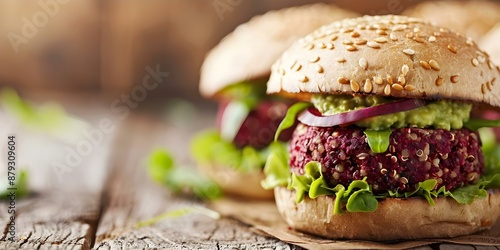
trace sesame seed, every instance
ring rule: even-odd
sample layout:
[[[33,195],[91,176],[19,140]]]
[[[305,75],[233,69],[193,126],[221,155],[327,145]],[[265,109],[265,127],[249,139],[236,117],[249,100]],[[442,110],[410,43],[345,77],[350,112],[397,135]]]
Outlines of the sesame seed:
[[[302,75],[299,79],[300,82],[308,82],[309,79],[304,75]]]
[[[400,179],[403,184],[407,184],[408,183],[408,179],[405,177],[401,177],[401,179]]]
[[[368,41],[367,44],[369,47],[374,48],[380,48],[380,45],[377,43],[372,41]]]
[[[393,31],[402,31],[406,29],[407,27],[407,25],[397,25],[393,27],[392,30]]]
[[[489,91],[493,91],[492,90],[490,83],[491,82],[486,82],[486,86]]]
[[[348,45],[346,48],[347,50],[353,52],[351,51],[356,51],[357,49],[357,47],[353,45]]]
[[[442,85],[443,81],[444,80],[440,77],[438,77],[435,82],[435,85],[438,86]]]
[[[405,77],[409,71],[409,66],[405,64],[402,66],[402,72]]]
[[[361,35],[357,32],[352,32],[351,35],[351,37],[355,38],[360,36]]]
[[[360,87],[358,83],[352,80],[350,81],[350,85],[351,89],[355,92],[358,92],[360,89]]]
[[[394,33],[390,33],[390,35],[389,36],[392,41],[397,41],[398,39]]]
[[[387,35],[387,32],[384,30],[378,30],[375,32],[379,35]]]
[[[346,62],[346,59],[344,58],[337,58],[336,61],[340,63]]]
[[[363,39],[361,40],[359,40],[354,43],[357,45],[363,45],[367,43],[367,40]]]
[[[418,37],[414,37],[413,40],[420,43],[424,43],[424,40],[422,38]]]
[[[337,82],[340,84],[348,84],[350,83],[349,79],[348,79],[344,77],[339,77],[341,78],[338,78]]]
[[[325,43],[321,42],[317,44],[318,47],[322,49],[326,48],[326,47]]]
[[[456,53],[457,53],[457,51],[456,49],[452,44],[448,44],[447,47],[451,52]]]
[[[479,65],[479,61],[475,58],[472,59],[472,63],[474,66],[478,66]]]
[[[308,60],[310,63],[314,63],[319,61],[320,59],[320,57],[318,56],[314,56],[316,57],[313,57]]]
[[[326,44],[326,48],[331,50],[335,48],[334,47],[333,43],[329,42]]]
[[[416,87],[412,85],[405,85],[404,89],[407,91],[412,91],[416,89]]]
[[[452,83],[457,83],[458,82],[459,76],[457,75],[452,75],[450,79]]]
[[[383,81],[382,77],[378,76],[374,76],[373,78],[374,82],[378,85],[380,85],[384,82]]]
[[[494,83],[496,80],[495,76],[491,81],[491,85],[494,86]]]
[[[402,85],[396,83],[392,85],[392,88],[395,90],[400,91],[404,89]]]
[[[403,52],[408,55],[414,55],[415,51],[414,53],[414,50],[410,49],[404,49]]]
[[[316,64],[315,67],[316,67],[316,71],[319,73],[323,73],[324,71],[322,66],[318,64]]]
[[[295,71],[299,71],[302,67],[302,65],[300,64],[294,64],[294,67],[292,69]]]
[[[386,85],[384,89],[384,94],[389,95],[390,95],[391,91],[391,86],[390,85]]]
[[[342,43],[345,45],[351,45],[354,43],[350,40],[344,40]]]
[[[386,37],[378,37],[374,39],[375,42],[380,43],[384,43],[388,41]]]
[[[306,49],[311,50],[314,48],[314,44],[311,43],[307,45],[309,46],[306,47]]]
[[[480,63],[484,63],[486,60],[484,56],[478,56],[477,58],[479,62]]]
[[[342,28],[340,31],[340,33],[348,33],[353,31],[354,29],[350,27],[348,28]]]
[[[359,66],[365,70],[367,69],[368,65],[367,60],[364,58],[360,58],[358,64],[359,62]]]
[[[469,37],[466,42],[467,45],[469,46],[473,46],[474,44],[473,40],[471,40],[473,39]]]
[[[334,41],[337,40],[338,36],[337,35],[333,35],[330,37],[330,41]]]
[[[372,91],[373,87],[371,82],[370,79],[366,79],[364,86],[364,92],[369,93]]]
[[[405,35],[407,38],[413,38],[414,37],[414,33],[412,32],[410,32]]]
[[[485,94],[486,93],[484,84],[481,85],[481,90],[482,94]]]
[[[427,70],[431,69],[431,67],[428,62],[424,61],[420,61],[420,64],[423,68]]]
[[[493,64],[491,61],[488,61],[488,66],[490,70],[493,70],[494,65]]]
[[[441,70],[440,69],[440,66],[439,65],[436,61],[431,59],[429,62],[429,64],[431,67],[433,69],[437,71]]]
[[[440,37],[441,35],[441,33],[439,32],[435,32],[432,34],[436,37]]]
[[[421,31],[422,30],[418,27],[416,27],[412,30],[416,33],[417,33]]]
[[[401,85],[405,85],[406,81],[405,76],[402,74],[398,76],[398,81]]]
[[[393,83],[393,78],[389,75],[387,75],[387,80],[388,84],[392,85]]]
[[[436,37],[434,36],[430,36],[428,39],[429,42],[435,42],[436,41]]]
[[[290,69],[294,69],[297,64],[297,60],[294,60],[291,66],[290,65]]]

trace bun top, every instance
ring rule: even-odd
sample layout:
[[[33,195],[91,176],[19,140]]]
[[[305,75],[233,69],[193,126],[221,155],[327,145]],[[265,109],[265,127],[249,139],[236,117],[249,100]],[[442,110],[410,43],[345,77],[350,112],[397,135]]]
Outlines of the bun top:
[[[269,77],[271,66],[276,60],[294,41],[326,23],[345,18],[358,16],[358,14],[329,5],[323,4],[314,4],[267,12],[263,15],[254,17],[246,23],[240,25],[231,33],[222,39],[220,43],[209,52],[201,68],[200,90],[201,94],[207,97],[211,97],[226,86],[243,81],[260,79],[265,80]]]
[[[419,19],[393,15],[389,16],[367,16],[339,21],[322,27],[293,44],[273,66],[267,90],[268,94],[277,93],[288,94],[292,93],[298,98],[303,98],[315,93],[345,94],[371,94],[398,97],[439,99],[444,98],[487,103],[494,106],[500,106],[500,69],[491,62],[488,54],[478,48],[474,42],[459,33],[432,25]]]
[[[475,0],[473,1],[429,1],[418,4],[402,13],[404,15],[421,18],[432,22],[442,27],[451,28],[470,36],[477,41],[494,26],[500,21],[500,4],[490,1]]]

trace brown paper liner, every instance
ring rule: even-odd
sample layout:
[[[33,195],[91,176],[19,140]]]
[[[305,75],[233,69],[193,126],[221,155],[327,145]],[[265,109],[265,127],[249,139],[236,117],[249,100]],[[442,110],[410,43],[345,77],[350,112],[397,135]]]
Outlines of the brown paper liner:
[[[260,201],[240,200],[232,198],[225,198],[211,203],[212,208],[220,213],[224,216],[231,217],[241,221],[261,231],[263,235],[275,237],[285,242],[303,247],[309,249],[397,249],[417,247],[434,243],[449,243],[490,246],[500,246],[500,221],[492,229],[480,232],[476,234],[445,239],[428,239],[413,241],[378,242],[354,240],[333,240],[302,233],[291,229],[281,217],[275,205],[274,201]]]

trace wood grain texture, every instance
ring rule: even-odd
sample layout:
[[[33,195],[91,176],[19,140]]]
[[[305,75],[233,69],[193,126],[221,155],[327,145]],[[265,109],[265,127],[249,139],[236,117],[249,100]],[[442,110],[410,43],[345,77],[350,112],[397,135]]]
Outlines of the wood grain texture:
[[[225,218],[216,220],[197,214],[188,214],[177,218],[165,219],[154,225],[140,228],[134,227],[138,222],[146,220],[168,211],[203,205],[199,202],[188,198],[176,197],[152,182],[148,177],[145,166],[145,159],[150,151],[156,146],[164,146],[170,149],[182,159],[187,157],[187,149],[192,127],[176,127],[172,124],[162,124],[151,118],[136,116],[128,121],[121,131],[115,145],[116,149],[111,159],[113,164],[105,190],[103,214],[98,227],[95,249],[112,249],[131,248],[135,249],[168,248],[225,249],[300,249],[275,239],[257,234],[249,230],[248,226],[234,220]]]
[[[10,240],[6,232],[11,214],[7,213],[9,205],[6,200],[0,201],[0,226],[1,230],[0,243],[0,249],[90,249],[95,239],[96,226],[100,216],[102,183],[106,172],[107,152],[112,136],[103,139],[99,145],[95,145],[93,152],[82,158],[81,165],[76,165],[69,171],[61,174],[61,179],[57,178],[57,173],[50,167],[53,161],[63,162],[66,154],[65,147],[71,147],[71,143],[62,142],[52,136],[39,134],[26,129],[12,121],[12,117],[0,115],[2,122],[0,126],[0,138],[5,138],[4,132],[15,133],[17,140],[17,164],[27,169],[30,187],[30,196],[16,199],[16,216],[15,221],[16,233],[14,242]],[[92,114],[93,119],[88,119],[89,125],[88,130],[93,129],[94,122],[99,119],[102,109],[95,108]],[[84,138],[77,136],[74,144],[79,142]],[[0,165],[2,172],[4,166],[2,161]]]

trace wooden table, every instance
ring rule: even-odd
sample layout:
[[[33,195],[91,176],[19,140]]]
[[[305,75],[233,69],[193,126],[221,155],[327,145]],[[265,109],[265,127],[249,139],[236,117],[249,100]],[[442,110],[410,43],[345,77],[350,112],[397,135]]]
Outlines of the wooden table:
[[[115,127],[115,132],[105,135],[101,143],[95,147],[92,153],[83,159],[82,163],[71,171],[63,175],[63,180],[59,181],[52,170],[38,167],[36,159],[31,159],[32,164],[29,169],[32,192],[29,197],[17,200],[16,235],[19,239],[13,242],[7,240],[5,225],[0,243],[0,249],[156,249],[172,248],[181,249],[298,249],[301,248],[257,233],[252,228],[231,218],[211,219],[202,215],[190,214],[181,217],[163,220],[151,226],[136,228],[136,223],[166,212],[202,204],[188,197],[177,197],[150,181],[145,168],[145,158],[152,149],[159,146],[167,147],[177,155],[177,160],[183,163],[191,163],[187,153],[190,136],[193,132],[211,125],[213,113],[196,112],[186,117],[182,118],[175,114],[178,110],[167,115],[152,115],[134,111],[124,119],[118,119],[103,106],[95,105],[79,113],[90,119],[93,129],[102,119],[111,118]],[[419,249],[475,249],[471,246],[462,246],[446,244],[423,247]],[[7,225],[9,218],[7,212],[8,204],[4,200],[0,204],[0,224]],[[25,137],[22,131],[17,131],[18,147],[24,147],[28,144],[36,143]],[[56,153],[61,161],[65,151]],[[476,247],[476,249],[498,249],[494,247]],[[31,155],[19,155],[20,158],[27,158]]]

